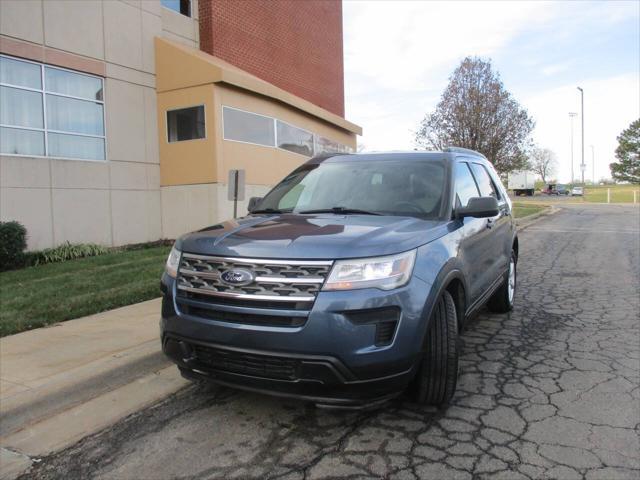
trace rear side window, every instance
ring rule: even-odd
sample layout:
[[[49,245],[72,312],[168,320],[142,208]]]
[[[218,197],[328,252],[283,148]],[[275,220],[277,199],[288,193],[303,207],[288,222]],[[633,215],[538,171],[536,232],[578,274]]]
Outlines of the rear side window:
[[[489,175],[484,166],[476,163],[469,164],[470,165],[479,188],[482,196],[491,196],[497,199],[501,198],[500,197],[497,189]]]
[[[455,178],[456,207],[466,207],[470,198],[476,197],[480,196],[477,186],[467,163],[463,162],[456,163]]]

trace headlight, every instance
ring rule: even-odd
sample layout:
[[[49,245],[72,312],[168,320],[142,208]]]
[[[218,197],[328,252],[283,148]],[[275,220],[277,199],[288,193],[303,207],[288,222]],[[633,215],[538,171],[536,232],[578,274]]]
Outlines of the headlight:
[[[176,278],[178,269],[179,267],[181,252],[174,246],[171,250],[166,262],[166,271],[169,276]]]
[[[376,288],[384,290],[390,290],[405,285],[410,279],[415,261],[416,249],[408,252],[389,256],[349,260],[340,260],[335,263],[322,290],[348,290],[366,288]]]

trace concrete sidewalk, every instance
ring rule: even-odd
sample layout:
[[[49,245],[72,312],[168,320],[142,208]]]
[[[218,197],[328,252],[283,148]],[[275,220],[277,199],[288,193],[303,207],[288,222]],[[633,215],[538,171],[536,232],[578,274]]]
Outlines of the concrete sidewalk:
[[[158,401],[183,387],[186,383],[164,357],[160,350],[158,322],[160,310],[160,298],[106,312],[10,336],[0,339],[0,474],[0,478],[13,478],[27,469],[34,458],[46,455],[70,445],[84,437],[105,428],[129,414]]]

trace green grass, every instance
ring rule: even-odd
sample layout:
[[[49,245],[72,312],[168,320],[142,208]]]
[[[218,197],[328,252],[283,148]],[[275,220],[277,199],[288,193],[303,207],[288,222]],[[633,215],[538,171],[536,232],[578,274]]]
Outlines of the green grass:
[[[99,256],[43,265],[0,273],[0,337],[92,314],[154,298],[160,295],[159,282],[170,247],[165,245],[134,250],[119,251]]]
[[[548,207],[541,205],[533,204],[517,203],[513,203],[513,213],[515,218],[521,218],[529,216],[537,213],[543,210]]]
[[[612,185],[608,186],[605,185],[601,186],[589,186],[585,187],[585,191],[584,200],[588,202],[605,203],[607,202],[607,189],[610,188],[610,203],[633,203],[634,197],[633,192],[636,191],[636,201],[640,203],[640,186],[636,185]]]

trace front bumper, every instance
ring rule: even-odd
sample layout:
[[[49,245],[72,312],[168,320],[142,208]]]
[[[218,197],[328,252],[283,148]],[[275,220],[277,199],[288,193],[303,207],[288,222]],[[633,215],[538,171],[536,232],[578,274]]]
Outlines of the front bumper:
[[[165,275],[163,279],[163,302],[161,328],[163,352],[180,367],[184,376],[194,379],[207,379],[221,384],[254,391],[296,398],[338,407],[360,406],[388,399],[403,391],[414,376],[426,329],[423,312],[431,287],[415,276],[405,287],[391,291],[367,289],[344,292],[320,292],[310,310],[306,312],[303,324],[295,326],[265,326],[218,320],[213,316],[206,318],[185,313],[176,301],[174,280]],[[395,308],[399,313],[391,341],[384,345],[377,344],[377,327],[375,323],[354,321],[353,312],[387,311]],[[235,319],[241,314],[301,315],[301,311],[261,310],[242,307],[217,305],[216,309],[233,313]]]
[[[310,401],[318,404],[336,407],[355,407],[366,406],[388,400],[403,391],[413,374],[412,369],[387,377],[363,380],[356,379],[348,369],[336,358],[330,357],[288,354],[284,357],[272,352],[238,349],[166,335],[163,342],[163,350],[167,356],[177,364],[183,376],[190,379],[211,381],[223,385],[255,392]],[[207,356],[197,355],[203,350],[215,351],[216,354]],[[264,361],[261,367],[257,362]],[[212,362],[212,356],[216,361]]]

